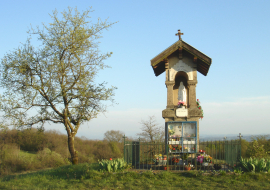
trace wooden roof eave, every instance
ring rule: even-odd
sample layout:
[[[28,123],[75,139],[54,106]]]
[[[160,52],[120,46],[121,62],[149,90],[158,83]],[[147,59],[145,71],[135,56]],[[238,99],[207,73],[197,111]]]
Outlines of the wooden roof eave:
[[[180,40],[175,43],[162,52],[154,58],[151,61],[151,65],[153,69],[156,76],[158,76],[159,75],[165,71],[164,60],[169,56],[179,49],[180,46],[184,51],[185,51],[194,56],[197,57],[198,61],[197,65],[198,65],[197,70],[206,77],[207,74],[212,61],[210,57],[207,56],[198,50],[191,46],[185,42],[181,40]]]

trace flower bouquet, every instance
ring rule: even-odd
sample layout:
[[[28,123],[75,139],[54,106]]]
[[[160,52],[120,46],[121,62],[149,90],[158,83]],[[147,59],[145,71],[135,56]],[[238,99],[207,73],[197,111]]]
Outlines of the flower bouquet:
[[[202,113],[202,115],[201,120],[204,116],[204,113],[200,104],[200,102],[198,98],[197,100],[197,105],[198,109],[200,109]]]
[[[204,158],[204,162],[212,163],[212,157],[210,155],[206,155]]]
[[[182,146],[178,145],[169,145],[170,152],[173,152],[179,150],[177,151],[181,151],[182,150]]]
[[[178,103],[178,108],[181,108],[183,106],[187,106],[186,102],[179,100]]]
[[[173,157],[171,160],[172,164],[176,164],[179,163],[179,159],[177,157]]]
[[[208,166],[209,163],[212,163],[212,157],[211,156],[206,154],[207,155],[199,155],[197,158],[197,162],[198,162],[204,166]]]
[[[174,134],[176,132],[172,129],[169,129],[168,131],[170,136]]]

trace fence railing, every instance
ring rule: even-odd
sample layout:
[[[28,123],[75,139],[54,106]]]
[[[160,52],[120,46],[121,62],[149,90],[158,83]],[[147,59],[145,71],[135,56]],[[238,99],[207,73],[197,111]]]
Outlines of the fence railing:
[[[124,158],[127,163],[132,165],[133,169],[141,169],[164,170],[226,170],[231,169],[238,164],[241,156],[241,144],[239,140],[223,141],[201,141],[199,144],[199,152],[190,154],[191,153],[171,152],[168,151],[168,145],[164,143],[160,142],[154,142],[132,141],[128,141],[124,140]]]

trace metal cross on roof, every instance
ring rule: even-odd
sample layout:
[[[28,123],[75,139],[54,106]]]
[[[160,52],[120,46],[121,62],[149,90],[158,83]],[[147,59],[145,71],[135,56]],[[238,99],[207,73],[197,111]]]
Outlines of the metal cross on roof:
[[[181,35],[185,35],[184,34],[183,32],[182,34],[180,30],[177,31],[179,32],[174,35],[179,36],[179,40],[181,40]]]

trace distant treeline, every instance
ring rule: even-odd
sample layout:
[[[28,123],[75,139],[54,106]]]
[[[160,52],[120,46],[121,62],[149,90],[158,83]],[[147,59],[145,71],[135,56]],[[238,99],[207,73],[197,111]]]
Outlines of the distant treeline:
[[[224,136],[218,135],[214,136],[216,135],[212,135],[206,136],[202,135],[201,137],[200,135],[200,141],[208,141],[206,140],[211,141],[211,140],[214,141],[220,141],[218,140],[222,141],[226,139],[227,140],[239,140],[239,139],[238,135],[230,135]],[[251,142],[258,137],[264,136],[263,137],[267,140],[269,140],[270,139],[270,135],[269,134],[267,135],[243,135],[242,139],[247,141]]]

